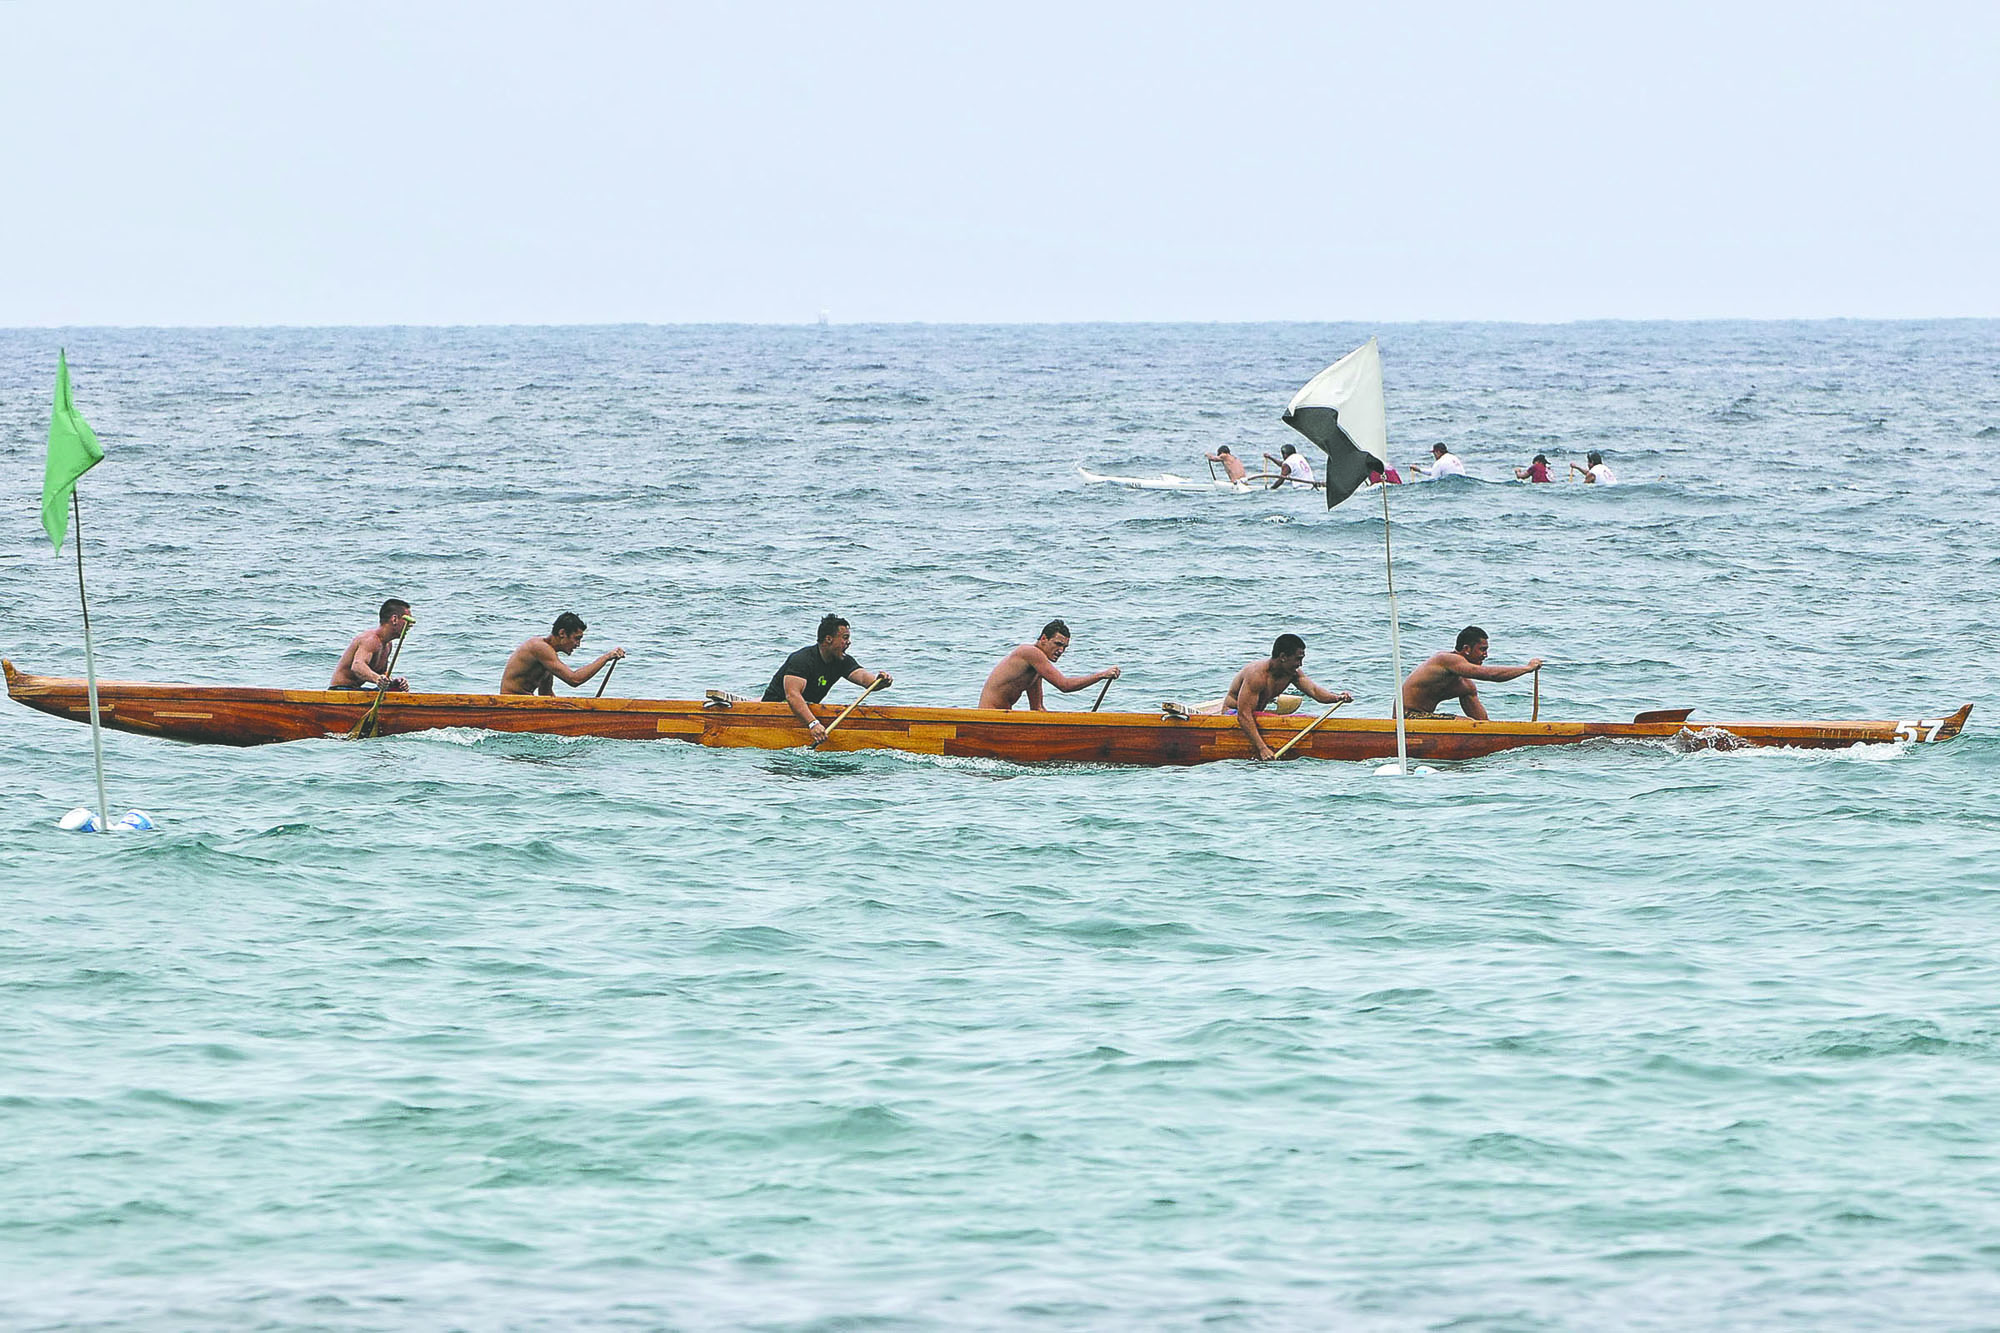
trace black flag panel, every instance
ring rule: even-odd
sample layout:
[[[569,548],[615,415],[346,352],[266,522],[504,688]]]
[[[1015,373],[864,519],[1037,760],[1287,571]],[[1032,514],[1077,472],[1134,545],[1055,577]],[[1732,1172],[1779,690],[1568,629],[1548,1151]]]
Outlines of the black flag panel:
[[[1384,470],[1381,461],[1357,447],[1340,425],[1338,408],[1309,406],[1287,411],[1283,420],[1321,448],[1326,455],[1325,488],[1327,507],[1331,508],[1347,498],[1368,479],[1371,472]]]

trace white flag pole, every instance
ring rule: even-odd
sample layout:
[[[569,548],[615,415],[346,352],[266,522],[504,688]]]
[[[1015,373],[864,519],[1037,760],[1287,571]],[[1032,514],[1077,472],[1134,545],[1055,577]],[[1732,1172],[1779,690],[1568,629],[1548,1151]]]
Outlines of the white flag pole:
[[[80,499],[76,491],[71,489],[72,513],[75,523],[75,546],[80,604],[82,609],[86,654],[87,689],[99,811],[98,827],[101,832],[111,832],[112,820],[105,785],[99,704],[94,664],[94,646],[84,584]]]
[[[1396,732],[1397,772],[1408,774],[1407,752],[1402,688],[1403,672],[1400,645],[1400,622],[1394,586],[1390,535],[1389,484],[1385,474],[1381,489],[1383,498],[1385,563],[1390,618],[1393,678],[1393,706]]]

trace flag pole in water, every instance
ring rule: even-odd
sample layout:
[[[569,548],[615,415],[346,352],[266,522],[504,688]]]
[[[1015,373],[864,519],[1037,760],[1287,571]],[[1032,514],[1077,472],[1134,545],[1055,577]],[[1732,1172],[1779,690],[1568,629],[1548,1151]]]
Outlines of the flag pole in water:
[[[87,686],[99,811],[95,824],[97,831],[110,832],[112,824],[105,787],[99,703],[94,665],[94,647],[84,582],[80,503],[75,488],[80,477],[105,457],[101,445],[74,405],[64,349],[59,352],[59,370],[49,431],[42,504],[43,526],[59,556],[71,515],[75,516],[77,526],[75,546],[79,592],[85,638]]]
[[[1406,734],[1402,684],[1404,678],[1400,648],[1400,621],[1393,581],[1393,565],[1391,551],[1388,484],[1386,474],[1381,487],[1384,515],[1385,570],[1390,618],[1393,679],[1393,704],[1397,749],[1397,759],[1393,772],[1399,775],[1408,773]],[[1390,771],[1386,764],[1377,774]]]
[[[83,576],[83,545],[80,500],[72,489],[71,498],[76,527],[75,550],[86,654],[86,678],[96,785],[99,802],[99,831],[110,832],[112,824],[105,782],[99,701],[94,663],[94,645]]]

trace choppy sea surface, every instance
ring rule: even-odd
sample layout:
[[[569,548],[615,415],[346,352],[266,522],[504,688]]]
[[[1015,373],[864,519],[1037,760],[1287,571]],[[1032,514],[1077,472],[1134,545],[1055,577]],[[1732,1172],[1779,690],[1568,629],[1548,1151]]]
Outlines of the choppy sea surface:
[[[1968,733],[1944,746],[1720,753],[1630,743],[1498,756],[1399,781],[1336,762],[1129,770],[457,733],[234,750],[107,736],[111,805],[149,810],[156,833],[96,838],[55,828],[65,809],[94,802],[86,729],[0,703],[0,1324],[17,1329],[1992,1329],[2000,1297],[2000,719],[1991,650],[2000,632],[2000,322],[1837,323],[0,331],[0,650],[29,671],[82,672],[74,571],[39,531],[41,461],[58,346],[109,456],[82,484],[99,673],[116,678],[315,687],[387,595],[419,609],[399,670],[423,689],[490,689],[510,648],[571,608],[591,622],[583,653],[625,646],[611,694],[753,693],[828,610],[853,620],[855,656],[896,676],[892,702],[970,705],[994,660],[1057,615],[1076,633],[1065,668],[1124,667],[1106,708],[1211,696],[1285,630],[1308,639],[1308,673],[1380,715],[1391,687],[1378,505],[1089,484],[1077,472],[1206,477],[1203,451],[1277,452],[1289,395],[1371,332],[1382,337],[1395,462],[1448,442],[1476,478],[1394,493],[1396,576],[1411,659],[1479,623],[1499,664],[1543,656],[1542,716],[1597,719],[1686,705],[1700,718],[1927,718],[1973,702]],[[1596,448],[1622,477],[1616,489],[1510,481],[1537,450],[1563,466]],[[1495,716],[1527,716],[1528,681],[1483,689]]]

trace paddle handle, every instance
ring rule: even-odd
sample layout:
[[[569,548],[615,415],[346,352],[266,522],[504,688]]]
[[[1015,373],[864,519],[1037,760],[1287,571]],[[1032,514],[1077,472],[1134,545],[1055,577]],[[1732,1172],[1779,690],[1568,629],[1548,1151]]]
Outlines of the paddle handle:
[[[1292,736],[1273,756],[1273,760],[1281,758],[1302,739],[1342,706],[1343,702],[1337,702],[1310,723]]]
[[[1107,678],[1104,682],[1099,694],[1091,707],[1090,711],[1094,712],[1098,711],[1106,696],[1114,678]]]
[[[621,659],[613,659],[607,666],[601,679],[599,687],[593,697],[601,697],[617,664]]]
[[[809,744],[808,749],[817,749],[833,732],[882,682],[882,677],[878,674],[877,679],[866,687],[860,695],[827,726],[825,735]]]
[[[1531,715],[1531,721],[1538,721],[1539,711],[1539,666],[1533,673],[1533,711]]]
[[[413,616],[405,625],[403,632],[398,638],[385,676],[367,713],[350,734],[350,739],[359,739],[371,735],[384,697],[388,692],[402,648],[414,623]]]

